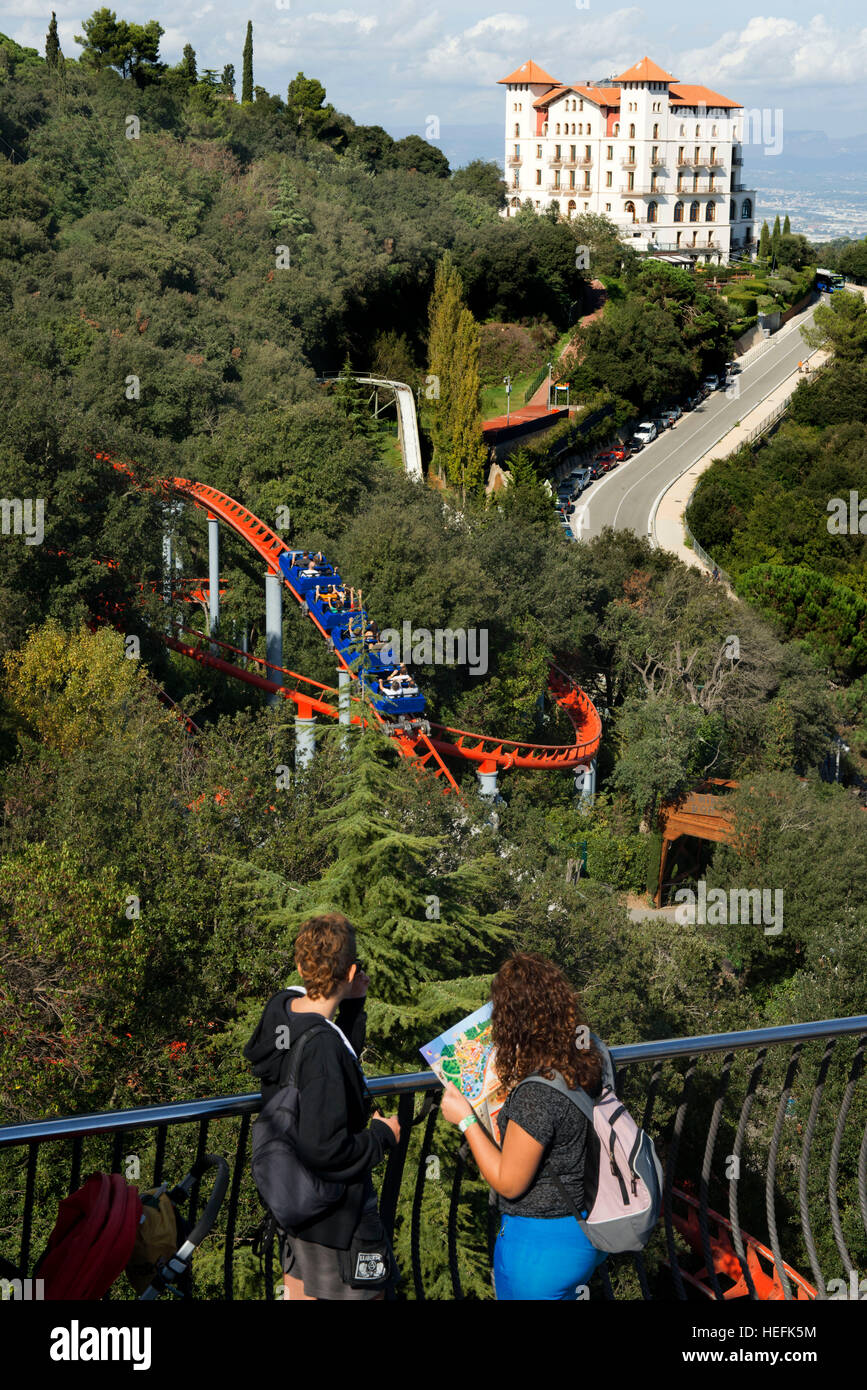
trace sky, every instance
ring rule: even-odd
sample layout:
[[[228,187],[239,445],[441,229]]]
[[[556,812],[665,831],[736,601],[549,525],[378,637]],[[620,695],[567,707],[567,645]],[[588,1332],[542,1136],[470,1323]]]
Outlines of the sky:
[[[620,5],[599,0],[527,0],[500,8],[467,0],[400,0],[392,5],[379,0],[248,0],[243,8],[223,0],[196,0],[186,9],[152,0],[113,0],[117,15],[140,23],[154,17],[164,26],[160,57],[174,64],[188,41],[195,47],[199,69],[234,63],[239,81],[246,20],[254,22],[254,82],[285,98],[288,83],[299,70],[322,81],[334,105],[360,122],[424,133],[433,115],[444,125],[503,124],[505,95],[496,82],[531,57],[559,81],[580,82],[619,73],[646,54],[679,80],[702,83],[745,105],[783,110],[783,124],[793,130],[819,130],[837,138],[867,132],[867,102],[864,79],[867,68],[867,9],[855,0],[822,7],[809,0],[758,0],[758,4],[732,0],[723,5],[667,0],[650,5]],[[52,0],[4,0],[0,15],[0,31],[42,52]],[[63,52],[74,58],[80,51],[73,38],[95,6],[76,0],[53,0]]]

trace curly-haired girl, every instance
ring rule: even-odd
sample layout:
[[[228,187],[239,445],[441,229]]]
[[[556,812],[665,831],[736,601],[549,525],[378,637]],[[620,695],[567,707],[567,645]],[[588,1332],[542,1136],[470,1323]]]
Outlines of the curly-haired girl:
[[[558,1175],[578,1209],[584,1212],[584,1161],[588,1121],[563,1094],[545,1085],[525,1085],[515,1092],[518,1083],[537,1072],[550,1078],[558,1071],[572,1089],[581,1087],[595,1098],[602,1086],[602,1060],[592,1041],[582,1048],[575,1039],[587,1033],[577,994],[556,965],[533,953],[519,953],[505,963],[492,982],[492,1034],[498,1072],[504,1091],[511,1093],[496,1118],[502,1147],[498,1148],[477,1120],[468,1102],[452,1084],[447,1085],[441,1107],[445,1120],[460,1124],[481,1173],[500,1198],[501,1222],[494,1253],[494,1280],[498,1300],[575,1300],[605,1255],[591,1245],[554,1178]]]

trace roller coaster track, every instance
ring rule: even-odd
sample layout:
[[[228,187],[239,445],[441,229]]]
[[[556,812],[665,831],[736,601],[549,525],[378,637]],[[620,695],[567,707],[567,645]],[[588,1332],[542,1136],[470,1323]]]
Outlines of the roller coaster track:
[[[573,743],[550,745],[508,740],[436,724],[423,728],[397,728],[368,702],[363,709],[383,726],[401,754],[457,790],[457,784],[444,760],[458,758],[477,765],[479,773],[516,769],[546,771],[575,769],[588,763],[597,753],[601,737],[601,720],[591,700],[566,673],[553,665],[549,671],[548,694],[568,717],[575,734]],[[109,462],[135,485],[181,497],[228,526],[253,549],[265,563],[268,573],[283,577],[284,586],[333,648],[338,664],[357,682],[365,676],[335,646],[329,633],[285,572],[291,552],[282,538],[248,509],[213,486],[178,477],[147,484],[140,482],[132,465],[104,452],[97,452],[95,457]],[[186,640],[171,636],[163,638],[170,647],[210,668],[294,702],[302,718],[318,713],[335,720],[339,716],[338,691],[284,667],[278,667],[197,630],[185,629]],[[362,700],[352,696],[350,722],[363,723]],[[281,675],[280,683],[250,669],[251,664]]]

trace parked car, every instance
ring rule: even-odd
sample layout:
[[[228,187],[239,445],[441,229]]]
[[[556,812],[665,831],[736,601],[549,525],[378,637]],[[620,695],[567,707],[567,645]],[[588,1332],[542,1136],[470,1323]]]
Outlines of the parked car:
[[[720,381],[718,374],[708,374],[703,380],[701,384],[708,392],[719,389]]]
[[[664,409],[661,413],[661,418],[667,427],[671,427],[676,421],[682,417],[682,410],[677,404]]]
[[[633,440],[642,445],[648,444],[656,439],[658,435],[658,429],[656,425],[653,421],[646,421],[640,423],[633,436]]]
[[[733,360],[725,363],[724,366],[726,374],[730,376],[740,372],[741,368],[738,362]]]
[[[703,396],[699,391],[688,396],[684,403],[684,409],[692,411],[698,407],[701,403]]]

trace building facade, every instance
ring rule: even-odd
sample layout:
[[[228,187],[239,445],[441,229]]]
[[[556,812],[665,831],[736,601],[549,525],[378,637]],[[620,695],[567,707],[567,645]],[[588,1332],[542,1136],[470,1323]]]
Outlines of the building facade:
[[[646,57],[625,72],[598,83],[563,85],[530,60],[500,82],[506,87],[505,166],[508,189],[505,216],[512,216],[527,200],[540,212],[556,203],[561,215],[570,219],[584,212],[602,213],[617,226],[623,238],[639,250],[676,252],[698,261],[723,263],[755,250],[756,192],[741,183],[744,111],[740,104],[706,87],[678,82]]]

